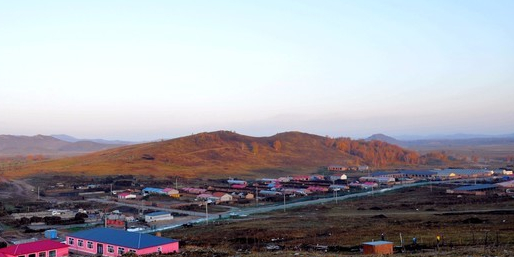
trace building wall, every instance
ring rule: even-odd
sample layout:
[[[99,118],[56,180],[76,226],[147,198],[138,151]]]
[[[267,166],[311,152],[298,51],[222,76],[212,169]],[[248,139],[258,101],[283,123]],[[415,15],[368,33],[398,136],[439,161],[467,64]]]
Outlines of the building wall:
[[[173,218],[174,217],[170,215],[172,214],[165,214],[167,215],[162,214],[164,215],[152,216],[145,216],[145,222],[152,222],[157,221],[172,220]]]
[[[136,254],[141,255],[149,254],[154,253],[158,253],[159,251],[159,249],[157,248],[161,247],[161,253],[168,253],[179,252],[179,243],[177,242],[173,242],[175,243],[171,243],[160,246],[152,247],[141,249],[136,252]]]
[[[393,245],[391,244],[374,245],[370,245],[364,244],[363,247],[363,253],[366,254],[392,254],[393,252]]]

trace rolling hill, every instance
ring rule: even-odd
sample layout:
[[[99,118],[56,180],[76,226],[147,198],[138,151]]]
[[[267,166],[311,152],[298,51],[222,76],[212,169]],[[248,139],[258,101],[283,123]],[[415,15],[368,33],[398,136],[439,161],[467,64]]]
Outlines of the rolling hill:
[[[41,135],[29,136],[0,135],[0,155],[5,157],[12,156],[40,155],[49,156],[63,156],[78,155],[107,149],[121,146],[120,144],[116,145],[112,144],[105,144],[89,141],[81,141],[69,142],[55,138],[56,137]]]
[[[400,165],[404,167],[410,165],[418,164],[421,159],[417,153],[384,142],[376,141],[352,140],[348,138],[332,138],[298,132],[290,132],[282,133],[269,137],[254,137],[242,135],[227,131],[204,133],[163,141],[132,145],[101,151],[85,155],[54,160],[34,162],[12,167],[8,170],[3,170],[4,175],[15,176],[25,176],[41,173],[57,173],[97,175],[115,174],[196,177],[208,176],[212,177],[241,176],[256,177],[271,173],[275,174],[298,173],[308,170],[312,171],[320,167],[333,164],[349,166],[363,164],[382,167]]]

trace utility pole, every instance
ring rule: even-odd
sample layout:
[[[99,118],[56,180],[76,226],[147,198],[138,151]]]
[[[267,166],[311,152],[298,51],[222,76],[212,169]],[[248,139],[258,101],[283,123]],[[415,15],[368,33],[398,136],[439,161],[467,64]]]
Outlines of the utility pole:
[[[284,200],[283,210],[285,213],[286,207],[286,197],[285,192],[283,192]]]
[[[257,207],[258,205],[258,190],[259,192],[257,185],[256,188],[256,198],[255,196],[256,202]]]
[[[178,190],[178,177],[176,177],[175,189]]]
[[[36,199],[40,200],[40,188],[38,185],[37,190],[37,196],[38,198]]]
[[[208,201],[206,201],[205,204],[206,218],[206,222],[207,226],[209,221],[207,220],[209,219],[208,212]]]

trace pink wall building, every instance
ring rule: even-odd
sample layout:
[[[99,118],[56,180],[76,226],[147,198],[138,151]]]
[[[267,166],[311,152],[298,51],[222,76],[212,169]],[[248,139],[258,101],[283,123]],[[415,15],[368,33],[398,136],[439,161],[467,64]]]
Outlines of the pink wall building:
[[[68,246],[65,244],[50,240],[43,240],[39,241],[9,246],[5,248],[0,249],[0,257],[65,257],[69,255]]]
[[[66,237],[66,243],[69,247],[70,252],[74,252],[78,253],[107,256],[120,256],[125,253],[130,252],[140,255],[155,253],[168,253],[179,252],[179,243],[177,240],[149,235],[149,234],[138,233],[121,230],[106,228],[96,228],[94,229],[81,231],[71,234]]]

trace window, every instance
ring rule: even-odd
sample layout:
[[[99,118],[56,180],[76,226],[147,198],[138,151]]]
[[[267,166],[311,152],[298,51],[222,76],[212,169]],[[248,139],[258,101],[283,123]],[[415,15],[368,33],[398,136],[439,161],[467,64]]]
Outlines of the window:
[[[74,243],[74,238],[70,238],[72,237],[68,238],[68,243],[69,245],[73,245]]]
[[[162,251],[162,247],[158,247],[157,250],[160,254]]]
[[[107,249],[109,253],[114,253],[114,247],[112,245],[108,245]]]
[[[79,240],[81,239],[77,240],[77,244],[79,247],[83,247],[83,240]]]
[[[46,257],[46,252],[40,252],[38,256],[39,257]]]
[[[33,254],[29,254],[28,257],[36,257],[36,254],[34,252]]]
[[[118,253],[119,255],[123,255],[125,252],[125,248],[121,247],[118,247]]]
[[[50,251],[49,252],[49,257],[56,257],[56,250],[52,250]]]
[[[129,252],[132,253],[136,253],[136,250],[132,249],[129,249]]]
[[[89,241],[87,241],[87,248],[92,249],[93,249],[93,242]]]
[[[25,255],[19,255],[21,256],[17,256],[20,257],[25,257]]]

